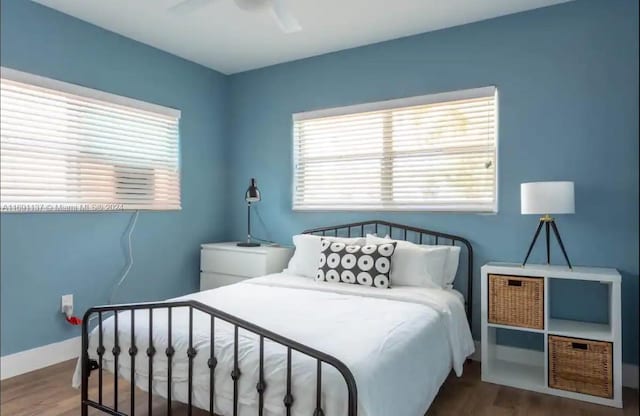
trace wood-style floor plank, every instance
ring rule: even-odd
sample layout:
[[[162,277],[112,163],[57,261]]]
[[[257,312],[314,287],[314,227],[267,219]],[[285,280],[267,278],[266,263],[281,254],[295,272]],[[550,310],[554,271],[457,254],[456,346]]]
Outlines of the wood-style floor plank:
[[[480,363],[468,361],[462,378],[458,378],[452,375],[444,384],[426,416],[595,416],[635,416],[639,414],[638,391],[629,389],[623,391],[624,409],[617,409],[485,383],[480,380]],[[76,416],[80,414],[79,391],[71,387],[71,376],[75,367],[75,360],[72,360],[0,382],[0,415],[23,416]],[[119,409],[129,414],[129,384],[122,379],[119,383]],[[136,415],[147,415],[147,394],[139,390],[136,394]],[[113,405],[113,386],[111,377],[105,373],[104,387],[104,400],[107,405]],[[153,415],[162,416],[167,414],[166,403],[162,398],[155,398],[153,404]],[[186,407],[176,402],[172,410],[173,415],[180,416],[186,415]],[[90,377],[90,397],[97,397],[97,377]],[[193,416],[204,416],[206,412],[194,411]],[[99,411],[91,411],[90,415],[101,415]]]

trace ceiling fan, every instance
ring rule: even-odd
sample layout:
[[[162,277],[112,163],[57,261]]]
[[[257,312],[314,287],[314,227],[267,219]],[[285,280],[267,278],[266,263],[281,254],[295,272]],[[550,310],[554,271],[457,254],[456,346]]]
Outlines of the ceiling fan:
[[[256,11],[265,9],[269,9],[273,17],[281,29],[285,33],[292,33],[300,31],[302,29],[298,21],[288,9],[283,0],[233,0],[237,7],[246,11]],[[168,9],[169,12],[179,14],[187,14],[195,11],[217,0],[182,0]]]

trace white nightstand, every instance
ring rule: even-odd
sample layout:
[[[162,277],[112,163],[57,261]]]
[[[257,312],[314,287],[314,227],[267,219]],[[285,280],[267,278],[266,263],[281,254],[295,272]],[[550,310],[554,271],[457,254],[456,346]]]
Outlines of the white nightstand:
[[[616,407],[622,407],[622,354],[621,331],[621,276],[615,268],[575,267],[571,270],[564,266],[526,264],[525,268],[518,264],[498,263],[488,263],[481,268],[481,327],[482,379],[484,381]],[[572,348],[590,352],[592,343],[609,346],[611,352],[609,365],[602,365],[603,372],[611,371],[611,395],[607,398],[568,389],[552,387],[552,371],[550,362],[554,357],[558,367],[576,365],[574,357],[556,354],[552,357],[551,341],[561,338]],[[554,295],[552,282],[556,279],[590,281],[607,287],[607,295],[604,301],[608,302],[608,322],[588,322],[560,319],[553,316],[549,306]],[[525,283],[518,283],[523,278],[529,278],[530,284],[541,285],[539,300],[542,304],[542,319],[535,319],[540,323],[538,327],[526,327],[492,322],[490,302],[510,301],[518,307],[518,290],[525,290]],[[539,351],[516,348],[498,344],[497,331],[519,331],[540,336],[543,342]],[[502,279],[502,288],[507,280],[512,288],[501,292],[490,287],[490,275],[494,283]],[[553,374],[572,379],[575,375],[571,371],[557,370]],[[580,302],[580,293],[576,293],[573,302]],[[517,316],[519,311],[513,310],[512,316]],[[530,315],[535,308],[529,308]],[[588,362],[581,366],[587,368]],[[508,318],[509,313],[502,316]]]
[[[206,290],[239,282],[245,279],[280,272],[287,266],[289,260],[293,253],[293,248],[272,246],[246,247],[238,247],[234,241],[221,243],[201,244],[201,259],[200,290]]]

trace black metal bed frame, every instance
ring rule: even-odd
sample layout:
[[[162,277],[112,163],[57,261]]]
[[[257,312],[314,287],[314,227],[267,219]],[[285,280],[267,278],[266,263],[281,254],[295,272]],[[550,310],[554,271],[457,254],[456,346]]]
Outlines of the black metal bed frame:
[[[258,416],[263,415],[264,396],[267,386],[264,377],[264,339],[270,340],[287,348],[286,394],[283,400],[287,416],[291,416],[291,408],[295,399],[292,393],[292,351],[296,351],[316,360],[316,408],[312,416],[325,416],[322,407],[322,363],[333,367],[341,374],[347,384],[347,416],[357,416],[357,386],[352,373],[346,365],[334,357],[217,309],[193,300],[186,301],[141,303],[92,307],[85,313],[82,328],[81,374],[81,416],[87,416],[90,407],[107,414],[119,416],[135,416],[135,362],[139,351],[135,344],[135,311],[146,310],[149,314],[148,328],[149,346],[145,352],[149,364],[148,391],[148,415],[152,416],[153,357],[158,353],[153,344],[153,310],[166,309],[168,314],[168,346],[164,352],[168,360],[167,373],[167,416],[172,415],[172,359],[176,352],[172,345],[172,311],[176,308],[189,308],[189,345],[186,352],[188,359],[187,415],[191,415],[193,410],[193,361],[199,351],[193,346],[193,315],[194,309],[210,316],[210,355],[207,361],[209,372],[209,414],[214,416],[215,396],[215,382],[217,361],[214,346],[216,320],[227,322],[234,327],[234,354],[233,369],[229,375],[233,385],[233,416],[238,415],[238,381],[242,374],[239,364],[238,349],[238,330],[242,329],[259,336],[259,375],[256,381],[256,392],[258,396]],[[454,235],[383,221],[374,220],[341,225],[309,229],[302,233],[352,237],[354,228],[363,238],[368,230],[379,233],[381,227],[385,227],[392,238],[394,229],[402,230],[404,241],[410,232],[418,236],[416,243],[422,244],[424,235],[432,237],[437,246],[442,238],[454,245],[458,242],[467,247],[468,259],[468,280],[465,306],[470,325],[471,314],[473,255],[471,244],[465,239]],[[130,415],[118,410],[118,357],[122,352],[119,345],[118,324],[118,312],[130,311],[131,338],[128,353],[131,359],[130,378]],[[106,314],[114,317],[114,346],[111,352],[114,358],[114,373],[113,408],[104,404],[102,359],[106,352],[103,342],[103,318]],[[98,347],[96,351],[99,360],[89,359],[89,321],[97,314],[98,321]],[[89,376],[93,370],[98,370],[98,400],[89,399]]]

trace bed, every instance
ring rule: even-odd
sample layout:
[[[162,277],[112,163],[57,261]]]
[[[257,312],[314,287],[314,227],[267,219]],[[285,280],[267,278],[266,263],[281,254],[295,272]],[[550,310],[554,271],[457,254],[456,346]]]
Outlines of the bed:
[[[470,307],[457,289],[398,286],[388,289],[340,283],[319,282],[288,272],[248,280],[242,283],[154,303],[92,307],[85,316],[83,331],[83,349],[73,379],[74,386],[82,388],[82,411],[85,416],[90,406],[109,414],[134,416],[135,402],[127,410],[106,406],[102,391],[103,370],[132,382],[132,386],[165,398],[168,404],[175,400],[186,404],[189,412],[196,407],[217,415],[312,415],[411,416],[424,414],[451,370],[461,376],[464,361],[474,349],[469,327]],[[388,234],[423,242],[424,237],[438,243],[461,244],[466,248],[467,281],[466,296],[471,296],[472,247],[461,237],[380,221],[369,221],[305,231],[322,235],[364,235],[368,230],[378,233],[384,226]],[[95,369],[99,378],[98,397],[88,398],[88,378]],[[87,322],[96,315],[98,322],[91,331]]]

